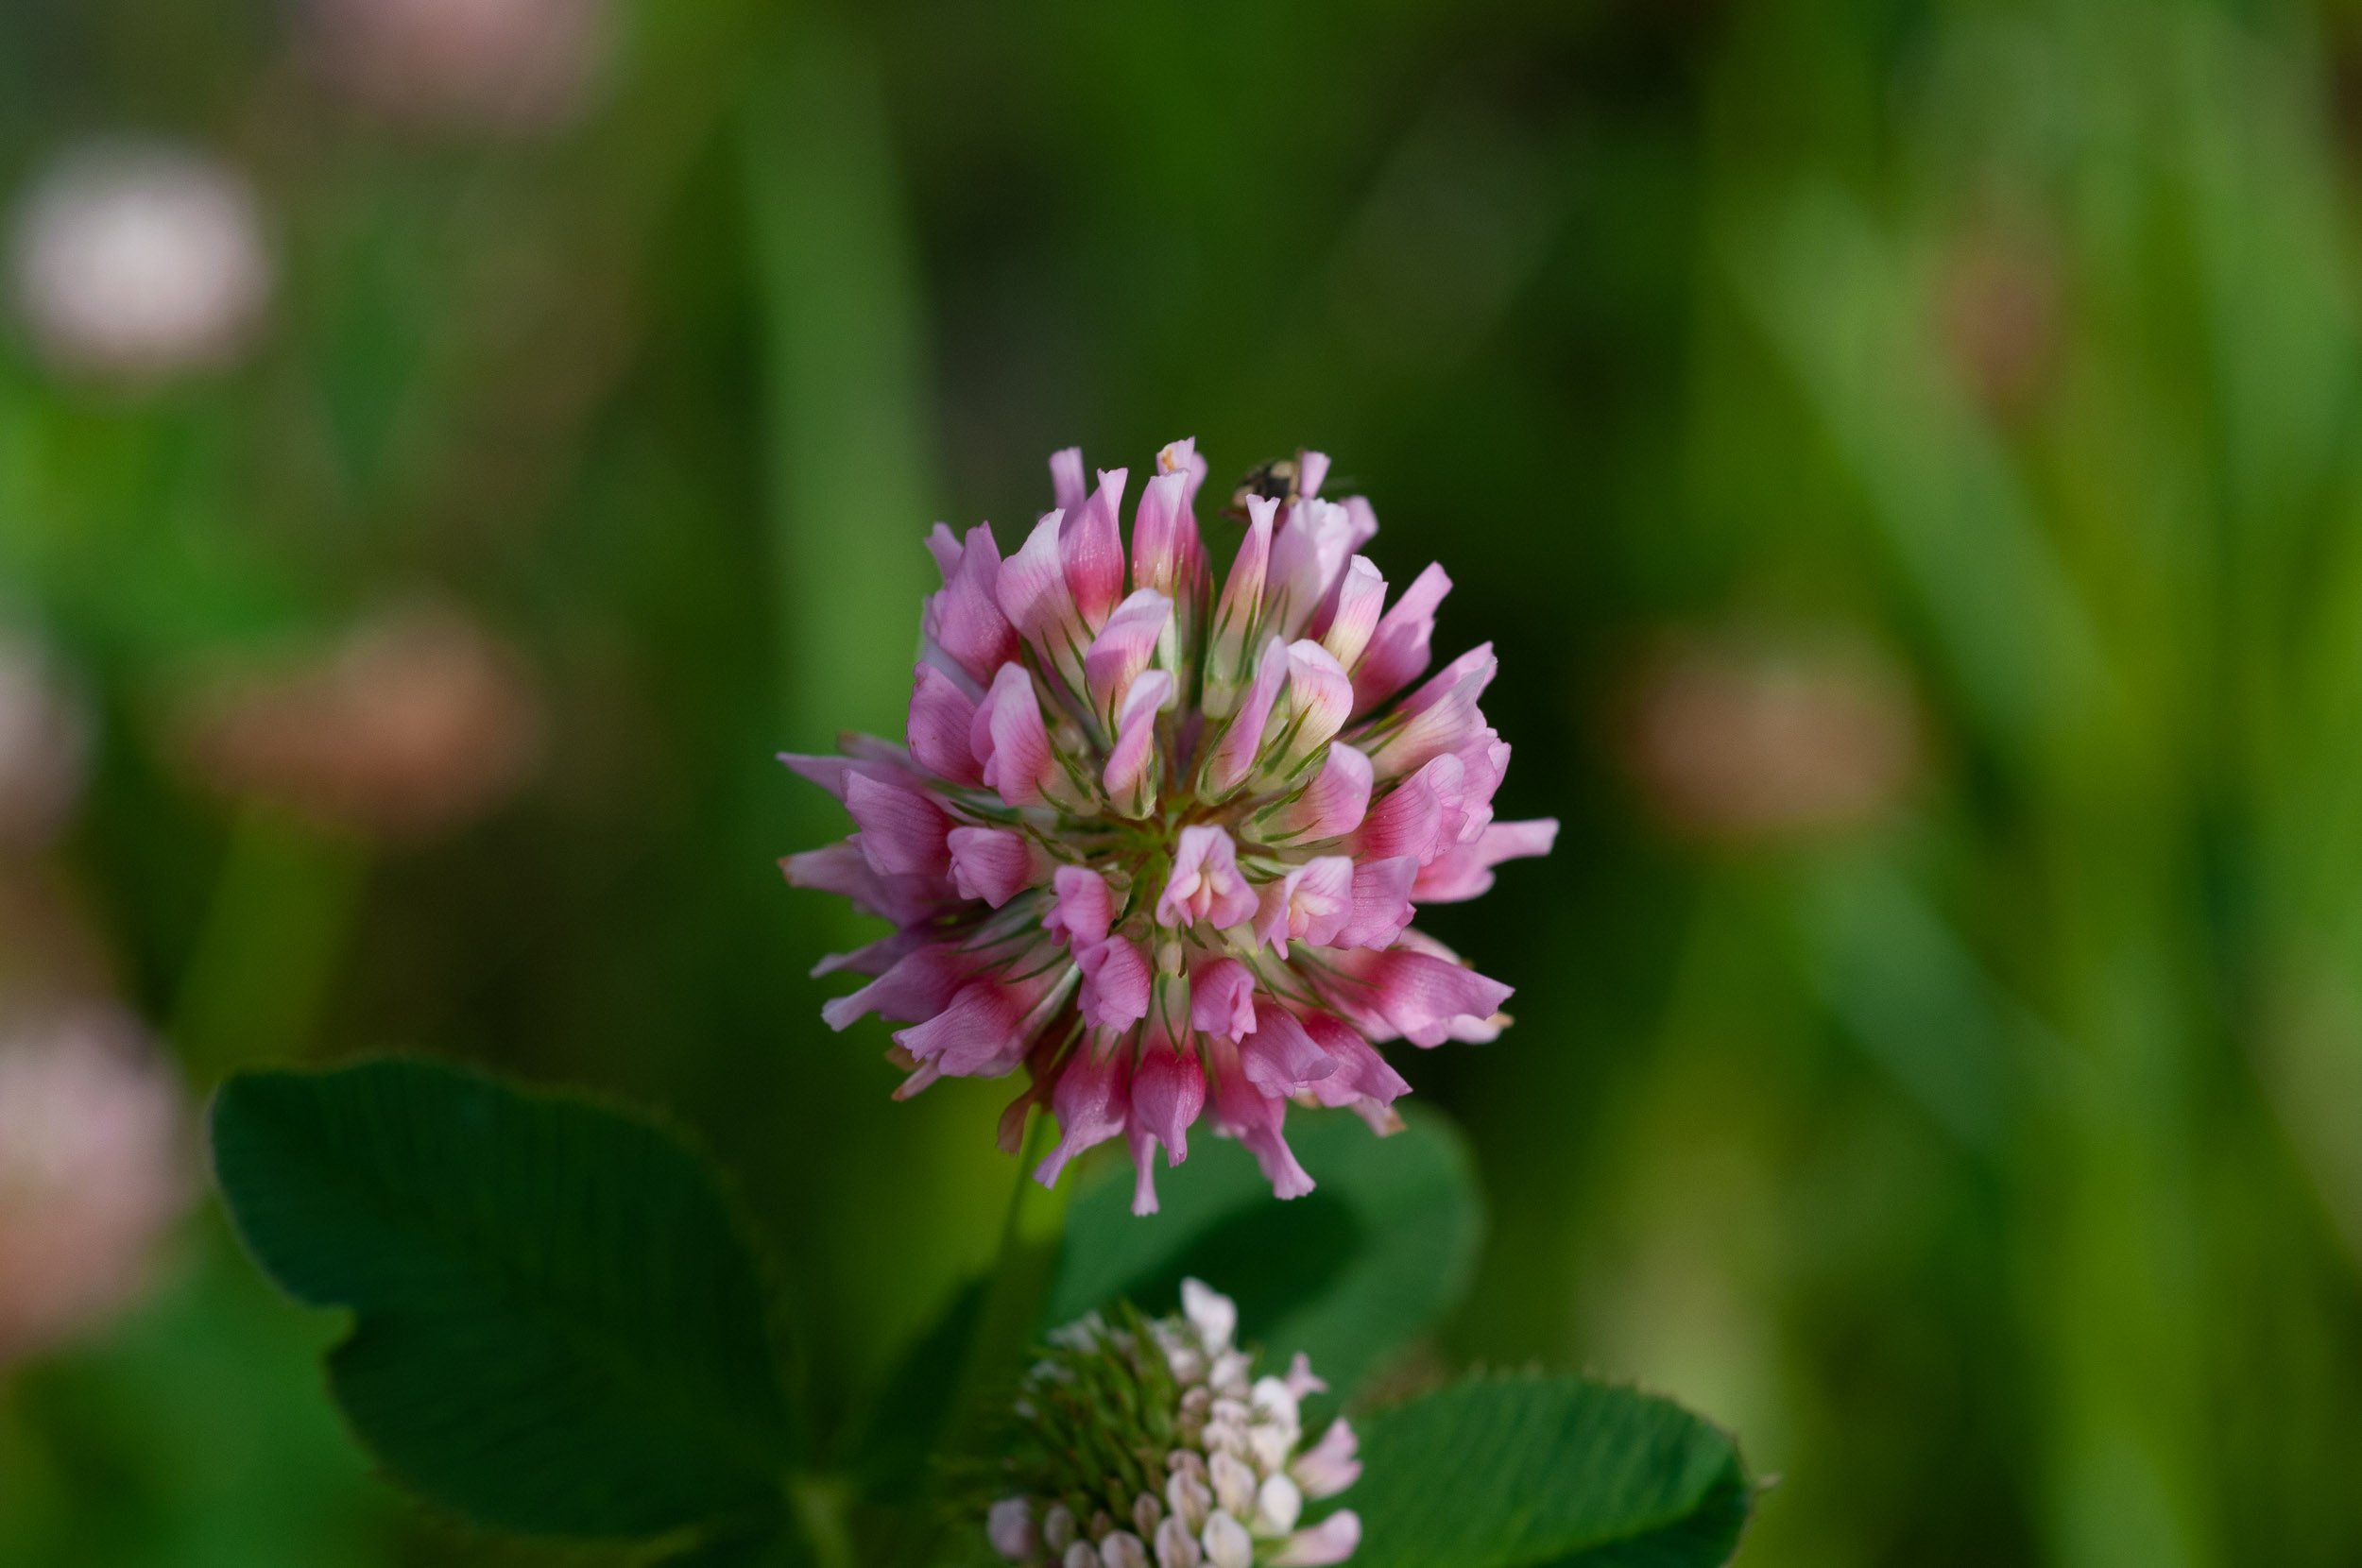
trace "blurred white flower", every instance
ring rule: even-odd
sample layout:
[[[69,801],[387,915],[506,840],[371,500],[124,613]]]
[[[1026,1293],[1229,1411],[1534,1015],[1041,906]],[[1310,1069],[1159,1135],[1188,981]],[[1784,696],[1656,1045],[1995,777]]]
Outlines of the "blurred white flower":
[[[405,120],[451,124],[508,132],[533,132],[565,122],[583,107],[610,50],[614,22],[607,0],[312,0],[308,21],[314,61],[323,78],[380,112]]]
[[[78,799],[86,769],[90,737],[88,717],[60,678],[45,648],[31,637],[0,628],[0,851],[42,844],[61,827]]]
[[[135,1297],[146,1278],[150,1250],[191,1196],[181,1091],[135,1022],[112,1008],[88,1007],[43,1021],[0,1028],[0,1366],[86,1332]]]
[[[20,199],[13,221],[12,277],[16,307],[29,334],[44,355],[62,371],[102,379],[147,383],[232,363],[251,341],[273,292],[274,272],[252,192],[239,175],[200,152],[164,143],[108,140],[77,147],[59,157]]]

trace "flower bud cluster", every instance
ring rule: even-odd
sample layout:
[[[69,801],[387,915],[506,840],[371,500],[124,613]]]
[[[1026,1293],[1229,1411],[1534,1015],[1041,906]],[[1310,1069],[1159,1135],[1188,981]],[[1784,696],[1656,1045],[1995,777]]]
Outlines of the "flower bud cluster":
[[[986,1520],[988,1540],[1001,1558],[1034,1568],[1247,1568],[1260,1564],[1309,1567],[1344,1561],[1360,1543],[1360,1519],[1346,1508],[1307,1525],[1306,1508],[1350,1487],[1360,1474],[1354,1434],[1341,1418],[1310,1448],[1304,1447],[1301,1401],[1325,1389],[1300,1354],[1285,1376],[1258,1375],[1255,1355],[1235,1343],[1235,1304],[1194,1279],[1183,1282],[1183,1314],[1152,1321],[1126,1306],[1104,1318],[1097,1313],[1056,1332],[1044,1358],[1029,1372],[1015,1410],[1021,1429],[1002,1476],[1018,1489],[991,1506]]]

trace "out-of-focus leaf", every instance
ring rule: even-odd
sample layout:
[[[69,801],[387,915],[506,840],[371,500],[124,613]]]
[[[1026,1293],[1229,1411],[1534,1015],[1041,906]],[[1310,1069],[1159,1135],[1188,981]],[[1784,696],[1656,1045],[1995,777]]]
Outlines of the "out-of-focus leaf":
[[[1379,1140],[1347,1112],[1292,1116],[1289,1133],[1301,1161],[1320,1185],[1308,1197],[1279,1203],[1245,1150],[1229,1140],[1203,1139],[1179,1169],[1158,1171],[1161,1212],[1145,1219],[1130,1214],[1132,1177],[1128,1167],[1109,1169],[1076,1197],[1045,1327],[1122,1296],[1153,1311],[1171,1305],[1183,1277],[1196,1275],[1238,1301],[1243,1331],[1279,1354],[1307,1353],[1320,1373],[1343,1393],[1384,1357],[1433,1323],[1457,1302],[1467,1282],[1483,1227],[1482,1204],[1467,1152],[1457,1132],[1441,1116],[1412,1114],[1403,1133]]]
[[[1750,1511],[1750,1488],[1738,1453],[1729,1437],[1669,1401],[1575,1376],[1475,1378],[1357,1421],[1364,1474],[1344,1498],[1362,1518],[1362,1545],[1352,1559],[1356,1568],[1703,1568],[1729,1560]]]
[[[580,1539],[633,1539],[775,1511],[798,1442],[775,1360],[759,1268],[708,1165],[655,1125],[577,1099],[523,1092],[457,1069],[417,1061],[385,1061],[318,1074],[246,1074],[224,1087],[213,1117],[215,1167],[243,1239],[284,1289],[312,1304],[353,1308],[357,1325],[328,1360],[334,1390],[356,1432],[399,1480],[432,1502],[488,1526]]]
[[[880,1501],[912,1496],[927,1474],[930,1459],[947,1427],[969,1355],[982,1322],[986,1300],[985,1281],[979,1280],[960,1288],[942,1316],[901,1356],[874,1405],[850,1467],[867,1493]]]

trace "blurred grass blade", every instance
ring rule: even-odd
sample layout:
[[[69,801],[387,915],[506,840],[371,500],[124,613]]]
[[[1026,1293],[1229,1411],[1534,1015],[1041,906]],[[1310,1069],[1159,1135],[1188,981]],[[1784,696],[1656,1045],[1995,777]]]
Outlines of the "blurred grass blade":
[[[749,91],[745,128],[745,178],[758,261],[767,395],[764,423],[778,588],[776,603],[790,744],[821,749],[842,727],[875,727],[899,738],[915,649],[916,605],[931,583],[922,537],[931,519],[931,447],[921,369],[920,306],[875,65],[854,38],[806,13],[786,30],[773,60]]]

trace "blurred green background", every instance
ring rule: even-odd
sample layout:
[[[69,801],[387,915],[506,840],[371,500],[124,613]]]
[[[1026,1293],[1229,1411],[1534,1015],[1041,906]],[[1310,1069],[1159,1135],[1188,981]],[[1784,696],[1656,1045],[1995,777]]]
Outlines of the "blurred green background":
[[[989,1142],[1000,1086],[950,1082],[897,1107],[880,1028],[828,1035],[806,968],[850,918],[779,885],[774,860],[842,829],[770,754],[899,724],[930,521],[1030,523],[1056,445],[1113,467],[1192,435],[1224,481],[1303,443],[1375,502],[1391,581],[1440,557],[1456,580],[1438,645],[1500,644],[1489,714],[1517,749],[1502,812],[1564,819],[1558,853],[1428,924],[1520,992],[1507,1036],[1402,1064],[1477,1144],[1494,1216],[1477,1288],[1432,1352],[1451,1362],[1568,1364],[1642,1380],[1737,1430],[1769,1492],[1742,1563],[2185,1567],[2362,1562],[2362,17],[2344,6],[2166,0],[786,6],[759,0],[12,0],[0,10],[0,179],[13,261],[0,381],[0,622],[57,709],[0,768],[81,772],[77,800],[0,838],[0,1013],[110,997],[162,1039],[195,1098],[234,1065],[421,1048],[670,1106],[732,1165],[784,1255],[812,1385],[841,1411],[989,1251],[1015,1172]],[[336,1325],[277,1303],[201,1203],[163,1237],[141,1298],[0,1370],[0,1563],[94,1568],[526,1562],[408,1512],[336,1430],[312,1359]]]

